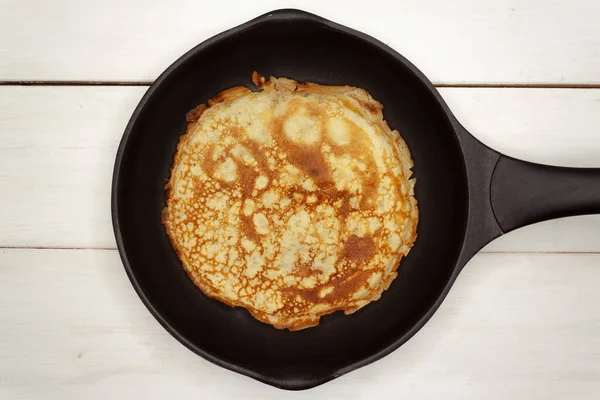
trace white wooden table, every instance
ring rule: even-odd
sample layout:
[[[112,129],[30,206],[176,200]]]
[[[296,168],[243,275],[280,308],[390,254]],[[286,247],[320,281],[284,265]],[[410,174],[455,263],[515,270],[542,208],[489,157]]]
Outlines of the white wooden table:
[[[437,86],[461,122],[483,142],[507,154],[540,163],[600,167],[600,3],[596,0],[532,0],[274,1],[140,1],[0,0],[0,399],[105,399],[109,398],[250,399],[326,398],[331,399],[588,399],[600,397],[600,216],[586,216],[542,223],[511,233],[490,244],[468,264],[443,305],[423,330],[391,356],[308,392],[283,392],[213,365],[185,349],[152,318],[132,289],[117,254],[111,228],[109,194],[115,152],[127,120],[149,83],[178,56],[204,39],[265,12],[286,6],[305,9],[378,37],[414,62]]]

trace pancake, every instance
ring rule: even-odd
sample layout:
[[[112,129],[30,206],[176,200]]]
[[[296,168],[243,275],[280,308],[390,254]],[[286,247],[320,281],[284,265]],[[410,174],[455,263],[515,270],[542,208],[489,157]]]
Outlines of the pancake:
[[[321,316],[339,310],[350,314],[380,297],[396,276],[401,259],[408,254],[416,238],[418,211],[413,191],[415,180],[411,178],[412,159],[406,144],[397,131],[392,131],[383,119],[382,106],[363,89],[347,86],[324,86],[311,83],[303,84],[284,78],[264,78],[254,72],[253,81],[260,91],[254,92],[243,86],[226,90],[187,114],[188,126],[178,145],[166,191],[167,205],[163,212],[162,220],[172,244],[190,278],[206,295],[232,306],[243,306],[257,319],[281,329],[297,330],[317,325]]]

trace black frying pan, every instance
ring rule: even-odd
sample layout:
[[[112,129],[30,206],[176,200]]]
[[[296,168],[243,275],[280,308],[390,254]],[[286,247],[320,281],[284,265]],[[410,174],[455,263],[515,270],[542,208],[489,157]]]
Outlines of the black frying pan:
[[[195,47],[169,67],[148,90],[129,121],[117,154],[112,191],[112,216],[119,251],[132,284],[148,309],[169,332],[192,351],[221,366],[284,389],[304,389],[313,387],[381,358],[402,345],[423,326],[439,306],[464,265],[481,247],[508,231],[546,219],[600,212],[600,170],[563,168],[538,165],[506,157],[480,143],[460,125],[429,80],[400,54],[373,38],[308,13],[295,10],[274,11],[214,37]],[[380,299],[348,317],[339,312],[323,317],[320,326],[297,332],[281,331],[255,320],[245,309],[229,307],[202,294],[187,276],[174,253],[159,218],[165,203],[164,187],[180,135],[185,131],[185,113],[223,90],[238,85],[252,86],[250,78],[254,69],[262,74],[333,85],[351,85],[364,88],[385,106],[384,115],[390,126],[401,131],[415,160],[416,194],[419,203],[420,219],[416,244],[399,269],[399,275]]]

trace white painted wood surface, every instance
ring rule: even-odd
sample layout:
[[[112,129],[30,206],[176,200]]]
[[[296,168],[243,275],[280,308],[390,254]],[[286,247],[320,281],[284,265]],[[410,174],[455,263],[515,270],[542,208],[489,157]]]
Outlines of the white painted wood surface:
[[[399,2],[388,0],[287,0],[236,1],[156,0],[150,4],[143,0],[85,2],[73,0],[3,0],[0,15],[0,80],[71,80],[150,81],[184,52],[212,35],[275,9],[287,7],[304,9],[367,33],[390,45],[413,62],[435,82],[453,83],[466,82],[491,83],[600,83],[600,30],[598,26],[600,2],[592,0],[499,0],[406,0]]]
[[[494,241],[467,266],[441,308],[423,330],[399,350],[379,361],[309,392],[283,392],[212,365],[179,345],[148,313],[130,286],[116,251],[110,221],[109,189],[115,152],[126,122],[147,87],[97,86],[0,86],[0,371],[0,399],[97,399],[112,398],[292,399],[301,398],[362,399],[381,398],[442,399],[591,399],[600,396],[600,216],[586,216],[546,222],[519,230]],[[115,1],[96,2],[0,0],[0,81],[150,81],[183,52],[212,35],[268,11],[284,7],[303,8],[375,36],[409,58],[435,82],[441,84],[600,85],[600,2],[593,0],[563,2],[558,0],[424,1],[252,1]],[[507,154],[536,162],[573,166],[600,167],[600,89],[467,88],[455,87],[439,89],[461,122],[481,141]]]

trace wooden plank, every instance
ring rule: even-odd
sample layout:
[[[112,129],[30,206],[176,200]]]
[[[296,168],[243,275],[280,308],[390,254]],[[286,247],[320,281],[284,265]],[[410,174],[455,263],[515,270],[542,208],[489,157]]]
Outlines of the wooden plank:
[[[600,83],[597,67],[600,63],[600,26],[597,21],[600,3],[593,0],[573,0],[567,6],[561,0],[492,0],[483,2],[431,0],[409,0],[400,2],[389,0],[341,0],[316,2],[308,0],[293,0],[285,3],[285,7],[294,7],[310,11],[372,35],[396,49],[423,70],[436,83]],[[191,47],[220,32],[267,12],[284,6],[277,0],[244,2],[221,0],[216,2],[180,1],[176,5],[167,0],[153,1],[151,5],[142,0],[126,1],[113,0],[91,3],[68,0],[24,2],[16,0],[4,0],[0,17],[0,80],[152,81],[163,70]]]
[[[600,123],[600,89],[567,89],[477,88],[440,88],[441,93],[458,119],[473,135],[487,145],[505,154],[518,158],[540,163],[581,167],[600,167],[600,139],[598,127]]]
[[[110,218],[110,190],[116,150],[127,121],[146,88],[126,87],[2,87],[0,93],[0,189],[6,196],[0,211],[0,219],[4,221],[0,241],[1,245],[23,246],[114,247],[114,243]]]
[[[0,319],[6,329],[0,330],[0,399],[62,399],[148,398],[293,399],[308,395],[330,399],[397,398],[426,399],[500,399],[515,398],[538,399],[588,399],[600,392],[600,311],[596,306],[600,301],[597,284],[600,280],[600,255],[523,255],[491,254],[479,255],[466,267],[438,312],[413,339],[384,359],[303,394],[280,391],[213,365],[191,353],[170,336],[146,310],[130,285],[115,251],[79,250],[0,250],[0,281],[4,282],[0,295]]]
[[[0,246],[85,247],[115,248],[110,219],[110,185],[116,148],[129,117],[146,88],[142,87],[0,87],[0,190],[4,195],[0,215]],[[577,166],[600,166],[600,137],[596,128],[600,125],[600,90],[536,89],[499,89],[445,88],[440,91],[466,127],[483,141],[511,155],[539,162]],[[593,216],[554,221],[536,225],[510,234],[489,246],[488,251],[600,251],[600,217]]]

